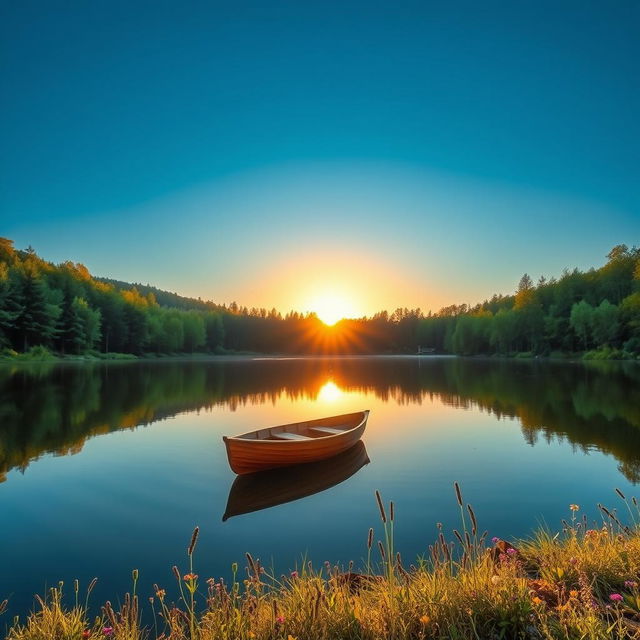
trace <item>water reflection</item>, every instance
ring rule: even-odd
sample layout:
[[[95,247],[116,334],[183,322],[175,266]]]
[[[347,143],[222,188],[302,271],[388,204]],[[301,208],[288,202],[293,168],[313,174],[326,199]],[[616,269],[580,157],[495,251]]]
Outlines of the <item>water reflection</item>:
[[[279,469],[248,474],[236,477],[230,489],[226,508],[222,520],[225,521],[234,516],[250,513],[290,502],[322,492],[343,482],[352,476],[370,461],[364,443],[360,441],[345,452],[326,460]]]
[[[13,468],[24,471],[33,460],[46,453],[66,455],[80,451],[89,437],[148,424],[183,412],[205,410],[221,405],[232,411],[240,406],[278,402],[284,398],[329,403],[339,400],[342,393],[358,391],[398,405],[419,404],[435,397],[445,404],[460,408],[478,407],[500,418],[507,417],[518,419],[525,440],[533,446],[539,439],[566,439],[585,451],[596,449],[615,456],[621,472],[633,483],[640,482],[640,367],[634,363],[588,363],[584,364],[398,357],[377,358],[275,359],[178,362],[174,361],[33,366],[0,366],[0,483]]]

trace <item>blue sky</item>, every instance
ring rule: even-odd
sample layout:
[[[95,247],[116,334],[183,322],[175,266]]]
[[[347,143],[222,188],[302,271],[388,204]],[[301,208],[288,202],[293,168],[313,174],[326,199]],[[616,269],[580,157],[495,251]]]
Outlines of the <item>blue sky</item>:
[[[0,122],[0,233],[54,261],[77,259],[97,274],[150,283],[191,295],[258,306],[309,307],[315,291],[339,289],[365,313],[400,305],[432,308],[513,290],[522,273],[558,275],[562,268],[599,266],[613,244],[640,240],[640,38],[640,5],[636,2],[385,2],[294,3],[24,2],[0,6],[1,117]]]

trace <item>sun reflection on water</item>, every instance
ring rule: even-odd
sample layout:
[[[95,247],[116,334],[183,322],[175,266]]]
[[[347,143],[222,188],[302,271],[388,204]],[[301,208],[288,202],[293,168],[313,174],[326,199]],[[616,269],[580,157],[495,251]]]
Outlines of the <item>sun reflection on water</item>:
[[[318,393],[317,400],[325,402],[334,402],[340,399],[344,394],[344,393],[332,380],[328,380],[320,389]]]

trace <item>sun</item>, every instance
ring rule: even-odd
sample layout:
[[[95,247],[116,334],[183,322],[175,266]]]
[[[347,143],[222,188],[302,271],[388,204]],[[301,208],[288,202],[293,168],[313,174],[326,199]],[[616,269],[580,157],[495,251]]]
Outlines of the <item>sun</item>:
[[[353,304],[346,296],[335,294],[322,294],[314,298],[310,305],[311,310],[316,313],[317,317],[328,326],[332,326],[342,319],[350,317],[355,317],[357,314]]]

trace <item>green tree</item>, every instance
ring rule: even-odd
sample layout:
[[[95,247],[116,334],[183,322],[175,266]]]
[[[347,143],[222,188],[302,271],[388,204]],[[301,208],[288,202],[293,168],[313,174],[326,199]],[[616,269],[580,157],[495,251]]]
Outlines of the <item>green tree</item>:
[[[594,308],[583,300],[578,303],[574,304],[571,309],[570,320],[570,325],[576,335],[582,342],[583,347],[586,351],[588,347],[591,330],[593,323]]]
[[[619,312],[618,307],[608,302],[608,300],[603,300],[600,305],[593,310],[592,321],[592,330],[593,338],[597,346],[611,344],[617,336],[619,329]]]
[[[206,333],[204,321],[200,313],[194,310],[182,312],[183,328],[183,347],[184,351],[192,353],[196,351],[205,345],[206,337]]]
[[[23,348],[25,352],[30,346],[39,344],[49,346],[56,331],[56,325],[60,310],[58,306],[48,302],[48,291],[43,279],[32,265],[27,264],[23,271],[22,282],[22,292],[23,309],[21,314],[17,319],[17,327],[23,342]]]
[[[10,272],[7,264],[0,262],[0,347],[4,347],[9,345],[16,330],[16,323],[23,311],[19,285],[15,277],[10,277]]]
[[[513,351],[517,334],[517,314],[513,311],[504,309],[500,309],[491,320],[489,331],[489,338],[491,346],[500,354],[507,354]]]
[[[221,315],[216,312],[204,312],[205,335],[206,333],[205,345],[208,351],[213,352],[222,347],[224,343],[224,326]],[[273,317],[269,319],[273,321]]]
[[[74,342],[78,353],[92,349],[99,341],[101,337],[101,314],[99,310],[95,310],[89,307],[87,301],[82,298],[77,297],[73,299],[72,308],[73,315],[78,321],[81,330]]]

